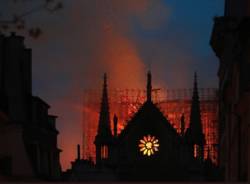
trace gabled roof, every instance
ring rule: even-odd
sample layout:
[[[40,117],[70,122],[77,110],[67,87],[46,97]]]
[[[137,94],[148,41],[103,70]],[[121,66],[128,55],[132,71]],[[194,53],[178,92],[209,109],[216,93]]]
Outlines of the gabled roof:
[[[44,101],[44,100],[37,96],[32,96],[32,100],[37,102],[46,106],[46,108],[48,108],[49,110],[50,106],[50,105]]]
[[[173,135],[178,136],[179,136],[175,129],[165,117],[163,114],[155,104],[151,101],[146,101],[132,118],[127,124],[127,126],[123,129],[121,133],[119,134],[118,139],[122,139],[127,134],[135,127],[138,126],[138,120],[143,117],[148,117],[149,114],[153,115],[154,118],[156,118],[160,119],[165,126],[169,131],[173,133]]]

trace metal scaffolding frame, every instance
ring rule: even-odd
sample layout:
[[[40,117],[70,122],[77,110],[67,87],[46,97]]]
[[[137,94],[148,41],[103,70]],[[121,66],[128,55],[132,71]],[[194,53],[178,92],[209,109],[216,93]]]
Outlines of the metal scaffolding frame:
[[[158,107],[176,130],[180,134],[180,119],[183,113],[185,117],[185,128],[189,127],[189,120],[192,95],[192,89],[177,89],[173,90],[157,89],[152,89],[152,100]],[[201,110],[201,114],[203,129],[203,133],[205,134],[206,144],[204,150],[206,159],[209,150],[213,163],[218,163],[218,106],[217,89],[213,88],[200,88],[199,91]],[[91,158],[95,161],[95,150],[94,141],[97,130],[97,127],[99,115],[101,98],[101,89],[97,90],[85,90],[83,93],[83,134],[83,158],[87,159]],[[112,121],[114,113],[118,116],[118,133],[124,128],[129,120],[133,115],[146,100],[146,91],[138,89],[113,89],[109,91],[109,98],[111,121]],[[113,123],[111,122],[111,127],[113,130]]]

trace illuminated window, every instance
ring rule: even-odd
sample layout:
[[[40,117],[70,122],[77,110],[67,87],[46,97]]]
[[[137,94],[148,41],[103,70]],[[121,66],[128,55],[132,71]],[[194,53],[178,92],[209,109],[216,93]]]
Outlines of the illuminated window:
[[[198,145],[196,143],[194,146],[194,157],[195,159],[198,155]]]
[[[159,143],[158,138],[157,140],[154,136],[148,135],[146,136],[145,136],[140,140],[139,144],[139,148],[140,152],[142,152],[143,155],[150,156],[154,154],[155,152],[159,151]]]
[[[199,146],[195,144],[194,147],[194,157],[197,158],[199,154]]]
[[[109,146],[105,145],[101,147],[101,158],[103,159],[107,159],[108,157],[108,147]]]

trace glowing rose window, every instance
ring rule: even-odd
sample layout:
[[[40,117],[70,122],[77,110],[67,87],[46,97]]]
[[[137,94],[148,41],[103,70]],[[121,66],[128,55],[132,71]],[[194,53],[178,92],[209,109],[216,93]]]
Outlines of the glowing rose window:
[[[155,136],[147,135],[148,136],[145,136],[141,139],[140,140],[139,147],[140,153],[141,151],[143,155],[151,156],[152,155],[159,150],[159,143],[158,139],[155,138]]]

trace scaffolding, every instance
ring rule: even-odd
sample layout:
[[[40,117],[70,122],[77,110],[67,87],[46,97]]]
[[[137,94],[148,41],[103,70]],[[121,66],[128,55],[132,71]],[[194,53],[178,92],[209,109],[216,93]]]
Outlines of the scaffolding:
[[[191,105],[192,93],[192,89],[177,89],[173,90],[165,89],[152,89],[152,100],[154,102],[176,130],[180,134],[180,118],[183,113],[185,117],[185,130],[189,125],[189,120]],[[204,150],[205,154],[204,157],[207,158],[209,152],[213,162],[217,164],[218,162],[218,106],[217,89],[213,88],[200,88],[199,91],[200,102],[203,131],[206,140],[206,144]],[[146,91],[138,89],[113,89],[109,91],[109,99],[111,123],[111,128],[113,129],[112,117],[116,114],[118,117],[118,134],[123,130],[127,123],[134,114],[146,100]],[[85,90],[83,94],[83,135],[83,158],[87,159],[91,158],[95,161],[95,148],[94,141],[97,130],[101,98],[101,89],[97,90]]]

